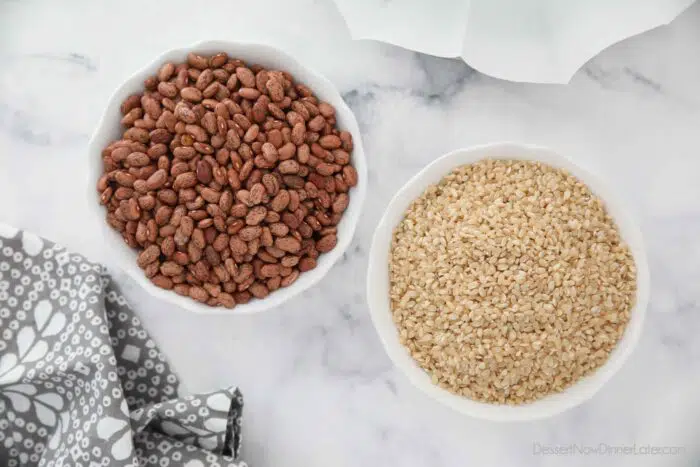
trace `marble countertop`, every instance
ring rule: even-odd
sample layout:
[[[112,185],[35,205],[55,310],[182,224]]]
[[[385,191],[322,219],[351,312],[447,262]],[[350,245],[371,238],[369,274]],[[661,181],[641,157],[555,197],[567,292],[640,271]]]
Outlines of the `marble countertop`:
[[[207,38],[231,38],[265,42],[284,48],[334,82],[358,117],[369,162],[369,191],[364,213],[350,251],[319,285],[276,310],[257,316],[198,316],[150,298],[125,276],[117,274],[133,304],[191,391],[202,391],[234,383],[243,389],[246,403],[243,456],[251,466],[477,466],[694,465],[700,460],[700,275],[700,158],[697,154],[700,134],[700,26],[700,3],[669,25],[614,45],[582,68],[569,85],[540,85],[503,82],[478,73],[460,61],[435,58],[372,42],[352,42],[339,14],[328,0],[184,2],[137,2],[0,0],[0,220],[36,232],[110,265],[110,252],[104,248],[97,226],[84,223],[87,187],[86,143],[111,92],[127,76],[164,50]],[[630,205],[645,234],[652,277],[652,295],[643,337],[628,363],[592,400],[571,411],[543,421],[511,424],[488,423],[459,415],[420,394],[390,363],[370,322],[363,292],[370,236],[389,199],[404,182],[437,156],[459,147],[498,140],[512,140],[552,146],[609,182]],[[543,455],[543,449],[571,445],[597,447],[602,443],[612,446],[685,446],[685,454],[673,456]]]

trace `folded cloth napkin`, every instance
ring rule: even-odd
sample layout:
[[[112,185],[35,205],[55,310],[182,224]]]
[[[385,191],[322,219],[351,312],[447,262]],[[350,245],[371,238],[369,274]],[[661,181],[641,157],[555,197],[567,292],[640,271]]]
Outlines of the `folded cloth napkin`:
[[[225,466],[245,467],[245,463],[238,460],[241,437],[242,396],[236,387],[200,395],[178,396],[179,380],[103,267],[32,234],[0,224],[0,466],[184,466],[188,467]]]

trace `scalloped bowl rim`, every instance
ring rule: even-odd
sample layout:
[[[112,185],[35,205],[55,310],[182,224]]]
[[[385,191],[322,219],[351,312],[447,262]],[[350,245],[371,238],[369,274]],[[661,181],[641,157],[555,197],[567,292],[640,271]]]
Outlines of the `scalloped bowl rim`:
[[[649,295],[649,272],[644,244],[640,230],[620,200],[595,176],[554,151],[544,147],[520,143],[505,142],[481,145],[455,150],[435,160],[410,179],[396,194],[387,207],[373,236],[367,279],[367,297],[371,318],[386,351],[395,366],[402,371],[413,385],[433,399],[463,414],[491,421],[520,421],[541,419],[552,416],[577,406],[594,396],[622,366],[635,347],[641,334]],[[412,358],[408,352],[399,342],[397,329],[391,317],[389,297],[388,256],[394,227],[399,223],[410,203],[430,185],[436,183],[454,168],[488,158],[493,159],[513,159],[538,161],[565,169],[589,186],[592,191],[603,200],[608,211],[617,224],[622,237],[631,249],[637,268],[637,287],[636,302],[624,333],[605,364],[563,391],[524,405],[514,406],[490,404],[455,395],[433,384],[428,375]]]
[[[326,78],[304,65],[290,54],[273,46],[259,43],[221,40],[207,40],[165,51],[130,76],[112,93],[88,144],[89,173],[87,190],[88,194],[88,207],[91,221],[100,223],[107,248],[113,248],[114,262],[151,295],[193,312],[207,314],[253,314],[274,308],[317,284],[343,255],[352,241],[361,213],[367,189],[367,166],[358,124],[354,115],[334,85]],[[119,108],[124,98],[143,89],[142,81],[148,76],[154,74],[165,61],[183,61],[188,53],[192,51],[207,54],[224,51],[249,63],[256,63],[290,72],[297,80],[309,86],[317,97],[330,103],[335,107],[338,125],[353,135],[354,148],[352,155],[353,164],[358,173],[358,184],[350,192],[350,202],[338,227],[338,243],[334,249],[320,256],[316,268],[301,274],[294,284],[277,290],[264,299],[255,299],[230,309],[205,305],[154,285],[136,264],[137,252],[126,245],[119,234],[112,230],[104,220],[105,212],[94,189],[97,180],[102,173],[100,153],[109,142],[119,136],[121,114]]]

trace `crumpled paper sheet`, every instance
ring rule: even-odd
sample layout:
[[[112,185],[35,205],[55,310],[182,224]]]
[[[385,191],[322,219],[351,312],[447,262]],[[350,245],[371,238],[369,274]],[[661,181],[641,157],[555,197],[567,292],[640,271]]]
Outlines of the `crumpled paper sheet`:
[[[461,57],[467,64],[485,74],[512,81],[546,83],[567,83],[581,66],[607,47],[624,39],[670,22],[692,4],[695,0],[334,0],[347,23],[353,38],[378,40],[427,54],[445,57]]]

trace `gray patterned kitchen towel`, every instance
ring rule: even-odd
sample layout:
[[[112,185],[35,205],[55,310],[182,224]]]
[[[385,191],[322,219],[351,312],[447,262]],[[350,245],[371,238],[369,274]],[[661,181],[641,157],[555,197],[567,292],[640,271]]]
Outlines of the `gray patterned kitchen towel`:
[[[32,234],[0,224],[0,466],[184,466],[188,467],[245,466],[238,458],[241,436],[242,395],[235,387],[207,394],[182,397],[178,395],[179,380],[103,267]]]

